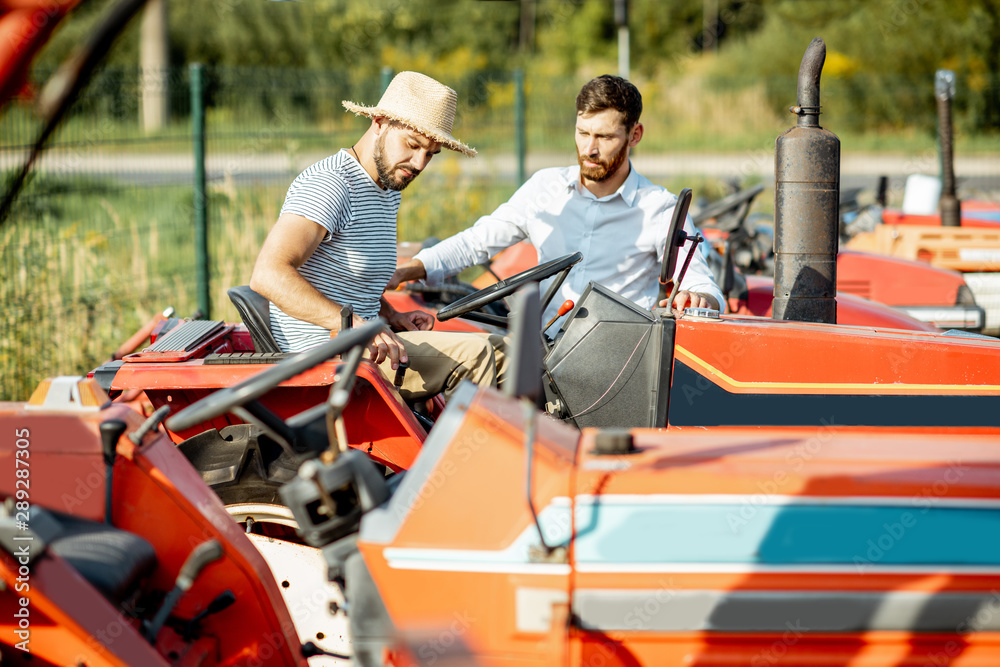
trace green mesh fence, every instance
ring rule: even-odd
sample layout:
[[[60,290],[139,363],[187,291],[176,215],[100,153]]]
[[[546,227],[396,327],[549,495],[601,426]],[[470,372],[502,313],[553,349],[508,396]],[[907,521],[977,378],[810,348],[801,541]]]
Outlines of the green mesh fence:
[[[193,270],[188,213],[191,201],[189,132],[183,116],[153,132],[145,133],[139,123],[141,75],[138,71],[105,70],[95,76],[39,159],[0,234],[0,298],[3,322],[0,349],[1,396],[24,399],[41,378],[49,375],[85,373],[109,356],[116,347],[167,301],[183,307],[190,302],[185,277]],[[22,163],[41,126],[26,102],[11,103],[0,118],[0,164],[8,179]],[[172,75],[167,101],[172,111],[185,110],[189,104],[184,70]],[[43,82],[49,73],[37,72],[34,79]]]

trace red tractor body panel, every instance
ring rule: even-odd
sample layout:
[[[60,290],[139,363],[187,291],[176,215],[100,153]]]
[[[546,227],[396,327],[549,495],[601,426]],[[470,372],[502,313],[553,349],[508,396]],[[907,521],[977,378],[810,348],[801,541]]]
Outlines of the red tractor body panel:
[[[227,588],[236,596],[236,603],[218,615],[206,617],[201,631],[212,640],[200,648],[168,627],[159,635],[155,653],[139,634],[138,622],[121,615],[100,593],[59,557],[41,556],[30,577],[30,585],[16,592],[19,565],[8,552],[0,550],[0,573],[7,585],[3,607],[22,594],[55,626],[31,644],[32,653],[55,664],[68,664],[60,658],[68,648],[79,647],[89,664],[176,664],[176,655],[191,651],[207,653],[199,665],[233,664],[264,654],[269,665],[304,665],[290,618],[264,559],[187,460],[168,438],[155,430],[135,446],[127,436],[142,424],[143,418],[128,406],[111,404],[100,410],[46,410],[15,403],[0,403],[0,426],[10,433],[22,432],[28,444],[19,448],[11,437],[0,448],[0,458],[9,474],[0,483],[0,497],[17,497],[15,470],[30,470],[30,504],[55,512],[98,521],[104,521],[105,478],[98,427],[103,421],[120,420],[128,427],[118,442],[113,485],[113,527],[144,538],[155,550],[156,563],[146,585],[154,590],[169,591],[193,547],[212,538],[223,544],[223,557],[207,566],[205,573],[180,600],[173,613],[180,618],[192,618]],[[11,613],[2,618],[4,640],[9,642],[18,620]],[[14,466],[19,451],[27,451],[26,466]],[[102,647],[95,637],[118,637]],[[31,619],[42,630],[43,618]]]
[[[838,291],[855,295],[863,298],[893,306],[934,306],[953,305],[957,303],[959,290],[966,283],[960,272],[932,267],[924,263],[881,255],[851,251],[840,251],[837,258]]]
[[[920,321],[897,310],[853,294],[837,292],[837,316],[839,324],[932,332],[939,330],[931,324]],[[747,300],[730,297],[729,312],[739,316],[751,315],[764,318],[771,318],[772,310],[774,284],[772,278],[761,276],[746,276]]]
[[[961,227],[993,227],[1000,224],[1000,206],[992,202],[966,200],[961,203],[962,210]],[[941,226],[941,219],[939,214],[928,215],[908,214],[900,210],[886,209],[881,212],[884,224],[895,225]]]
[[[231,386],[256,374],[267,367],[254,358],[245,328],[221,327],[195,346],[203,354],[190,358],[146,350],[127,356],[116,369],[109,386],[112,392],[142,391],[153,408],[170,405],[174,413],[221,388]],[[344,414],[345,424],[350,446],[367,452],[376,460],[396,471],[409,468],[427,434],[378,367],[364,360],[358,370],[358,380]],[[283,384],[261,400],[263,404],[285,419],[326,401],[340,363],[332,361],[320,365]],[[167,432],[178,443],[209,428],[219,429],[243,422],[230,413],[181,433]],[[207,352],[221,350],[226,363],[212,363]]]
[[[412,470],[383,512],[397,518],[388,531],[382,515],[362,525],[361,549],[394,623],[419,658],[444,657],[441,636],[464,643],[481,665],[571,665],[772,664],[777,657],[803,665],[922,665],[945,654],[955,664],[991,666],[1000,658],[1000,623],[977,624],[960,606],[979,609],[997,604],[994,588],[1000,560],[970,526],[992,524],[1000,514],[1000,428],[959,435],[941,428],[907,435],[876,428],[633,429],[633,453],[599,455],[601,431],[586,429],[572,454],[572,434],[540,417],[532,456],[528,459],[520,404],[485,390],[445,414],[448,425],[429,442],[422,468]],[[538,513],[537,527],[528,506],[528,493]],[[532,484],[528,487],[525,465],[532,465]],[[489,431],[488,446],[473,447]],[[539,531],[554,550],[542,548]]]

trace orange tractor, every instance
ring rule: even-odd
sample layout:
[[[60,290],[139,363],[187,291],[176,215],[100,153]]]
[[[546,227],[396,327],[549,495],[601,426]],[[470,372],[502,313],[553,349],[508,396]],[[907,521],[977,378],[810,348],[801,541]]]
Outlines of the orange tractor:
[[[0,653],[9,663],[112,665],[444,664],[481,665],[804,665],[995,665],[1000,659],[1000,603],[997,599],[1000,437],[1000,342],[985,337],[836,325],[836,245],[823,230],[834,229],[839,149],[818,125],[818,82],[826,47],[818,39],[809,47],[800,72],[799,126],[778,140],[775,319],[696,311],[651,313],[593,283],[551,336],[541,334],[538,281],[568,273],[577,257],[562,258],[458,301],[438,316],[447,320],[514,293],[513,367],[504,392],[465,385],[447,405],[407,406],[387,378],[361,356],[382,323],[372,322],[295,356],[265,352],[266,328],[247,305],[243,325],[169,319],[158,325],[150,348],[98,368],[91,378],[45,382],[27,403],[0,404],[2,461],[0,536]],[[676,217],[663,272],[671,277],[682,236]],[[150,402],[148,417],[122,402]]]
[[[235,386],[210,394],[167,420],[168,431],[181,434],[228,411],[242,414],[265,432],[290,438],[300,462],[279,494],[305,544],[322,550],[319,570],[343,585],[346,602],[327,624],[348,615],[353,659],[358,664],[586,664],[824,664],[921,664],[944,657],[952,664],[994,664],[1000,654],[994,585],[998,567],[991,542],[1000,507],[996,369],[1000,367],[1000,344],[985,339],[864,330],[835,325],[684,318],[645,325],[648,332],[676,326],[668,429],[576,429],[537,413],[540,308],[522,304],[516,311],[535,318],[515,328],[516,368],[510,387],[528,401],[468,386],[452,399],[406,472],[388,478],[339,435],[345,408],[367,392],[353,374],[378,323],[345,334],[318,349],[292,356]],[[63,665],[66,645],[91,664],[161,664],[125,651],[146,642],[165,664],[274,664],[300,658],[274,582],[253,548],[306,548],[255,530],[252,510],[237,524],[204,482],[233,468],[233,457],[196,470],[168,437],[124,406],[105,402],[100,388],[78,389],[77,407],[58,402],[58,382],[24,405],[3,405],[0,422],[27,433],[4,450],[13,472],[19,457],[32,463],[31,505],[48,509],[71,536],[118,535],[128,554],[147,554],[141,567],[99,555],[126,583],[88,579],[91,551],[62,548],[58,535],[31,543],[33,565],[21,576],[12,537],[6,560],[6,604],[13,624],[18,604],[30,610],[29,645],[40,659]],[[341,379],[321,405],[286,420],[272,420],[256,400],[295,377],[320,370],[339,352]],[[100,601],[104,585],[143,599],[116,620],[117,641],[105,640],[110,617],[76,612],[125,604]],[[16,473],[1,491],[14,501],[7,534],[16,537],[46,525],[38,514],[18,519]],[[284,624],[288,650],[249,640]],[[201,544],[214,539],[222,548],[219,560],[200,558]],[[15,595],[19,575],[32,587],[25,603]],[[703,427],[718,414],[733,415],[730,426]],[[253,575],[250,583],[225,573],[233,567]],[[18,638],[12,623],[2,636]]]
[[[938,113],[939,143],[941,158],[941,179],[931,179],[926,186],[913,188],[915,208],[937,208],[938,215],[926,215],[903,211],[883,210],[879,219],[883,224],[864,226],[848,242],[848,248],[922,262],[939,268],[961,272],[977,302],[985,311],[983,331],[992,335],[1000,334],[1000,215],[1000,207],[995,202],[975,201],[961,202],[957,197],[953,155],[952,100],[955,96],[955,75],[950,70],[938,70],[935,80],[935,95]],[[928,178],[913,174],[914,183],[926,182]],[[907,189],[909,196],[910,184],[908,180]]]

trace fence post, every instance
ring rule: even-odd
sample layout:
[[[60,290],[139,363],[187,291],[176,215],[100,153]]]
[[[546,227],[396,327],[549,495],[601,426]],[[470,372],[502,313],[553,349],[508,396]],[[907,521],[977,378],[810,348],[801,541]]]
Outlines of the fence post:
[[[515,97],[515,136],[518,185],[524,184],[526,178],[526,151],[525,118],[524,70],[517,67],[514,71]]]
[[[208,246],[205,153],[204,71],[204,64],[194,63],[190,65],[191,113],[194,159],[194,199],[196,272],[198,308],[205,319],[210,318],[209,265]]]

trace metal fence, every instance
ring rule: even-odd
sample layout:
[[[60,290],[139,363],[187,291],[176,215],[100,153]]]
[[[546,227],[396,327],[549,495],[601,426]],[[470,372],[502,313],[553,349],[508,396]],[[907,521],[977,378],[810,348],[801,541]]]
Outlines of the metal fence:
[[[344,111],[341,100],[374,104],[389,79],[355,80],[349,72],[207,67],[203,73],[206,191],[199,197],[195,184],[197,148],[191,113],[200,106],[192,91],[191,69],[185,66],[157,78],[169,117],[159,129],[143,129],[143,90],[150,82],[138,69],[103,69],[92,79],[49,144],[0,233],[0,398],[26,398],[40,379],[49,375],[87,373],[154,314],[171,304],[181,316],[190,316],[200,307],[215,319],[236,319],[225,289],[248,281],[256,255],[279,210],[288,184],[303,167],[357,141],[368,122]],[[575,77],[498,71],[473,73],[456,81],[441,77],[460,92],[456,136],[480,149],[475,161],[445,152],[405,193],[399,217],[401,241],[454,233],[507,199],[527,173],[542,166],[573,163],[574,99],[581,82]],[[644,86],[646,136],[635,157],[642,172],[667,186],[700,173],[762,179],[773,170],[773,137],[791,124],[790,116],[780,116],[768,98],[783,90],[794,103],[794,76],[748,89],[745,82],[711,81],[712,90],[692,91],[653,81]],[[28,104],[14,102],[0,114],[0,171],[7,177],[19,167],[41,126]],[[200,296],[196,219],[203,204],[207,215],[207,259],[202,266],[207,292]],[[727,149],[722,166],[705,167],[703,148]],[[834,108],[829,118],[837,123],[864,125],[865,118],[850,119]],[[719,111],[753,107],[736,121],[730,112],[722,124]],[[45,81],[49,73],[36,71],[33,80]],[[1000,190],[1000,163],[994,176]],[[671,147],[689,152],[671,155]]]
[[[83,373],[110,355],[109,340],[122,339],[163,300],[175,300],[177,279],[191,270],[190,233],[185,207],[190,208],[190,178],[180,181],[155,168],[147,154],[190,160],[189,131],[182,123],[170,126],[146,137],[137,126],[139,78],[135,72],[107,70],[95,77],[41,158],[0,233],[3,335],[0,339],[0,374],[4,396],[23,398],[44,375]],[[41,125],[26,104],[9,106],[0,122],[5,145],[0,153],[3,172],[9,176],[22,163]],[[188,106],[187,88],[176,86],[171,93],[171,106]]]

